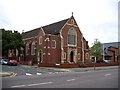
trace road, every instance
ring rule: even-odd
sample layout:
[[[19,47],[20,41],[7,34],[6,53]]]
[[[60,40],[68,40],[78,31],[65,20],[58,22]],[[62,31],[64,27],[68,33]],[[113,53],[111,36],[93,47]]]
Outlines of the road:
[[[12,72],[17,73],[17,76],[22,75],[26,75],[26,73],[33,74],[42,73],[42,74],[51,72],[55,73],[53,72],[60,72],[60,70],[47,68],[43,67],[36,68],[36,66],[31,66],[23,65],[13,66],[5,65],[1,65],[3,73],[4,72]]]
[[[47,74],[33,75],[28,76],[24,75],[22,75],[14,77],[8,77],[2,78],[2,87],[5,88],[118,88],[118,69],[110,69],[108,70],[91,71],[83,72],[67,72],[51,73]]]

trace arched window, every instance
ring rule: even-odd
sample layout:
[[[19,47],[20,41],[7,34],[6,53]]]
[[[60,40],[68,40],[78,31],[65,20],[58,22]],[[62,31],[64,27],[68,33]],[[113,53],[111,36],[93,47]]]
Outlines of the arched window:
[[[89,59],[89,53],[86,53],[86,59]]]
[[[39,45],[43,44],[42,43],[42,36],[40,36],[39,39]]]
[[[56,48],[56,41],[54,40],[52,40],[52,48]]]
[[[29,48],[30,50],[29,45],[27,42],[26,47],[26,53],[28,56],[29,53]]]
[[[74,28],[70,28],[70,30],[68,32],[68,44],[71,45],[76,45],[76,30],[75,32]]]
[[[80,53],[78,53],[77,57],[78,55],[78,59],[80,59]]]
[[[32,42],[31,49],[31,54],[34,55],[35,53],[35,42]]]

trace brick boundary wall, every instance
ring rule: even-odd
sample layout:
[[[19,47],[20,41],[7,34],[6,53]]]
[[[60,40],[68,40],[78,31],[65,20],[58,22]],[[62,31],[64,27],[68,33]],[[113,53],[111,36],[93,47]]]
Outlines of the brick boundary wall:
[[[19,64],[27,65],[31,65],[31,62],[29,61],[20,61]]]
[[[58,65],[52,64],[39,64],[39,67],[49,67],[62,68],[78,68],[85,67],[83,68],[90,67],[94,67],[94,64],[86,64],[83,66],[82,66],[79,64],[62,64]],[[96,67],[109,66],[118,66],[118,63],[96,63],[95,65]]]
[[[118,66],[120,64],[116,63],[96,63],[95,65],[96,67],[109,66]],[[94,64],[86,64],[85,67],[94,67]]]
[[[55,67],[57,65],[53,64],[46,64],[42,63],[44,64],[39,64],[38,67]]]
[[[47,64],[41,63],[43,64],[39,64],[38,67],[49,67],[62,68],[83,68],[90,67],[94,67],[94,64],[85,64],[82,66],[79,64],[62,64],[58,65],[54,64]],[[96,63],[95,65],[96,67],[109,66],[118,66],[120,64],[116,63]],[[20,64],[27,65],[31,65],[31,62],[29,61],[24,61],[22,62],[23,61],[19,62]]]

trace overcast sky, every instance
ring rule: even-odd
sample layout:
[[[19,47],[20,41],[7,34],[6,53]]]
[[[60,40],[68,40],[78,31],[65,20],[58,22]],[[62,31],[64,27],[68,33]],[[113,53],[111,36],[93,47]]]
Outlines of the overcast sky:
[[[8,30],[16,30],[20,32],[21,33],[23,29],[24,31],[24,32],[43,26],[62,20],[66,19],[71,17],[71,12],[73,12],[74,17],[78,24],[81,31],[86,39],[89,43],[90,46],[94,41],[97,37],[97,39],[102,42],[100,43],[117,42],[118,40],[118,1],[120,1],[120,0],[0,0],[0,28],[4,28]]]

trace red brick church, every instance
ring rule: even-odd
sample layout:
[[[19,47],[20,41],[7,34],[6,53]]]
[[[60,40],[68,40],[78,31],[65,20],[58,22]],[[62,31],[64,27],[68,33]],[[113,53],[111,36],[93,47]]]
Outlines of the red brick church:
[[[31,61],[40,66],[41,65],[45,66],[52,65],[50,66],[54,65],[71,64],[78,64],[86,62],[89,62],[90,58],[89,51],[88,41],[84,38],[82,32],[81,32],[79,27],[76,22],[73,15],[70,18],[57,22],[44,26],[37,28],[27,32],[22,33],[22,38],[24,42],[25,46],[25,51],[24,58],[20,60],[22,61],[20,62],[29,62]]]

